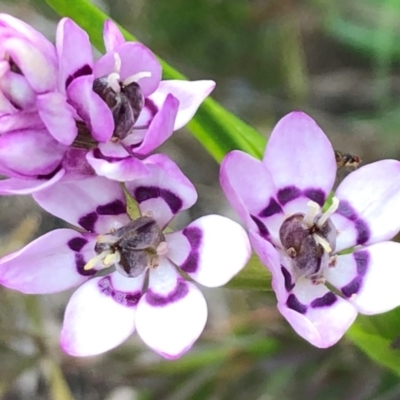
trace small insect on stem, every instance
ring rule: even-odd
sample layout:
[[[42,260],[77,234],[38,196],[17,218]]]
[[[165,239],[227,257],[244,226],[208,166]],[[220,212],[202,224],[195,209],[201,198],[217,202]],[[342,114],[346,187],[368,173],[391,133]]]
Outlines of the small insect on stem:
[[[337,169],[339,169],[343,168],[343,167],[356,169],[362,161],[359,156],[348,153],[340,152],[342,151],[335,150],[335,156],[337,165]]]

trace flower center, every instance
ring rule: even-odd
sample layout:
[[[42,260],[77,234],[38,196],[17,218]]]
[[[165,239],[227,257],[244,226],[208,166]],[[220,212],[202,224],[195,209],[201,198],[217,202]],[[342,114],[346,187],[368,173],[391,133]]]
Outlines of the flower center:
[[[103,269],[114,265],[119,272],[125,276],[130,277],[136,277],[143,273],[147,268],[154,268],[158,266],[159,256],[165,254],[168,250],[164,235],[156,222],[153,218],[147,216],[143,216],[112,232],[98,237],[95,247],[96,255],[85,265],[84,269],[87,270],[100,265]]]
[[[107,76],[101,77],[94,80],[93,85],[93,89],[105,102],[112,112],[115,125],[114,134],[114,138],[118,140],[124,139],[131,133],[136,122],[144,106],[144,99],[138,82],[143,78],[151,77],[151,73],[147,71],[140,72],[129,77],[122,81],[120,76],[121,60],[119,55],[115,52],[114,56],[115,60],[114,67],[114,71]]]
[[[337,198],[333,198],[331,206],[323,214],[318,204],[312,201],[308,201],[308,209],[306,214],[300,213],[293,214],[285,220],[281,226],[279,231],[280,239],[286,253],[291,260],[294,273],[299,277],[306,277],[316,284],[326,282],[323,276],[327,266],[331,267],[335,265],[336,261],[336,256],[332,255],[335,249],[336,244],[337,230],[329,217],[338,209],[339,201]]]

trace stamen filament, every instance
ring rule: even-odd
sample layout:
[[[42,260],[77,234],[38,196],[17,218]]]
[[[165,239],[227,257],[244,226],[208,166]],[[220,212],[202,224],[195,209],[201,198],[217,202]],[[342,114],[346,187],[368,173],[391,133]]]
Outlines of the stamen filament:
[[[119,73],[115,72],[114,72],[110,74],[109,75],[107,79],[108,83],[108,84],[112,89],[115,93],[120,93],[121,89],[119,82],[120,81],[120,77]]]
[[[315,202],[313,201],[309,201],[307,204],[308,208],[303,220],[303,221],[307,226],[311,227],[314,223],[314,219],[320,210],[320,206]]]
[[[331,206],[325,211],[316,223],[317,227],[322,227],[330,217],[337,209],[339,205],[339,200],[337,197],[333,197]]]
[[[327,253],[331,253],[332,251],[332,250],[327,240],[316,234],[314,234],[312,235],[316,243],[320,244]]]
[[[108,255],[112,254],[111,251],[112,250],[106,250],[94,257],[87,262],[83,268],[86,271],[90,270],[103,261]]]
[[[113,55],[114,55],[114,72],[118,73],[118,75],[119,75],[121,68],[121,63],[122,65],[121,59],[118,53],[115,52]]]
[[[106,267],[119,263],[121,260],[121,256],[119,252],[118,251],[114,253],[108,255],[104,258],[103,263]]]
[[[144,72],[139,72],[126,78],[123,82],[124,85],[127,86],[133,82],[137,82],[142,79],[151,77],[152,75],[150,71],[142,71]]]

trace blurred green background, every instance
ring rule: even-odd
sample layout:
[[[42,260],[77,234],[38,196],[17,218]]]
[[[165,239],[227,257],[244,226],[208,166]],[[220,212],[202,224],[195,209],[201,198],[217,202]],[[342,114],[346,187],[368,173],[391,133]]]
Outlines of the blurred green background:
[[[168,62],[191,79],[215,79],[218,85],[212,96],[267,137],[278,118],[294,109],[301,109],[311,114],[325,131],[337,149],[359,155],[365,163],[384,158],[400,158],[400,0],[303,0],[109,0],[95,3]],[[222,289],[204,290],[208,301],[210,317],[206,330],[192,350],[178,361],[166,361],[149,350],[136,335],[116,349],[101,356],[89,358],[72,358],[62,353],[57,344],[64,308],[70,293],[47,296],[24,296],[0,287],[0,398],[8,400],[134,400],[216,400],[223,399],[242,400],[400,400],[400,381],[398,376],[371,361],[346,338],[329,350],[318,350],[299,338],[277,312],[273,293]],[[218,165],[188,132],[181,130],[161,149],[173,157],[196,185],[200,198],[196,207],[176,220],[177,228],[199,215],[215,212],[236,218],[218,187]],[[0,225],[1,255],[16,250],[32,239],[64,224],[40,210],[28,196],[0,198]],[[28,22],[53,39],[58,16],[42,1],[0,0],[0,11],[12,14]]]

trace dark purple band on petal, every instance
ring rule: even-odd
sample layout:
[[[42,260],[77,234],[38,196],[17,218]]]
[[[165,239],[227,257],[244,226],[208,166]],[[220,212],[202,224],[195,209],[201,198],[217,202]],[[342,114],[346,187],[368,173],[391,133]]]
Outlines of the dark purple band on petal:
[[[147,98],[145,98],[144,105],[144,107],[148,109],[153,117],[156,115],[159,110],[159,109],[156,105],[151,99]]]
[[[155,307],[162,307],[169,304],[173,303],[183,298],[188,294],[189,290],[187,282],[182,279],[178,279],[176,288],[166,295],[162,295],[152,292],[154,291],[148,290],[145,295],[146,301],[151,305]]]
[[[281,207],[277,201],[273,198],[271,198],[268,205],[259,213],[259,217],[264,218],[269,217],[276,214],[281,213],[283,212]]]
[[[281,271],[284,277],[285,287],[288,292],[289,292],[294,288],[295,284],[292,280],[292,277],[289,271],[282,265],[281,266]]]
[[[75,253],[75,262],[77,271],[80,275],[85,276],[91,276],[97,273],[96,269],[93,268],[89,270],[85,270],[84,267],[86,264],[86,263],[82,254],[78,253]]]
[[[353,253],[353,256],[355,260],[357,267],[357,271],[359,276],[363,276],[367,273],[368,265],[370,260],[370,256],[369,252],[365,250],[360,250],[362,251],[357,251]]]
[[[357,213],[355,211],[350,205],[347,201],[342,201],[344,200],[340,201],[338,208],[336,211],[336,213],[337,213],[348,219],[352,221],[355,221],[358,217]]]
[[[365,221],[361,219],[358,219],[355,223],[355,227],[357,231],[357,238],[356,240],[358,245],[365,244],[369,239],[371,235],[370,229]]]
[[[341,201],[337,210],[336,211],[338,214],[353,222],[354,222],[354,226],[357,231],[357,235],[356,242],[358,245],[365,244],[369,239],[371,235],[370,229],[368,225],[364,220],[359,217],[357,213],[350,204],[346,201]]]
[[[81,237],[76,237],[70,240],[69,240],[67,244],[72,251],[76,252],[80,252],[82,249],[88,242],[87,240]]]
[[[177,195],[166,189],[154,186],[141,186],[136,188],[134,192],[134,196],[136,200],[139,204],[147,200],[157,198],[161,198],[166,202],[170,209],[172,213],[176,214],[182,209],[183,203],[181,199]]]
[[[125,203],[121,200],[117,199],[112,202],[105,205],[98,206],[96,210],[98,215],[117,215],[126,213],[126,207]]]
[[[370,259],[370,255],[367,250],[362,250],[353,253],[353,256],[356,263],[357,275],[351,282],[344,286],[341,290],[344,295],[348,298],[355,294],[359,292],[363,281],[363,278],[367,272]]]
[[[300,302],[294,294],[290,294],[288,298],[286,303],[287,307],[291,309],[300,313],[301,314],[305,314],[307,310],[307,306],[301,303]]]
[[[96,212],[92,212],[85,215],[79,219],[78,224],[88,231],[88,232],[92,232],[94,231],[95,223],[97,222],[98,216]]]
[[[279,190],[277,195],[279,203],[283,206],[291,201],[296,199],[302,196],[304,196],[315,202],[322,207],[324,204],[326,199],[326,195],[324,191],[318,188],[310,188],[302,190],[294,186],[289,186]]]
[[[36,179],[41,180],[48,180],[52,179],[62,168],[62,166],[60,163],[51,173],[44,175],[38,175],[37,174]]]
[[[333,305],[337,300],[337,296],[332,292],[328,292],[323,296],[319,298],[314,299],[311,303],[311,307],[314,308],[327,307]]]
[[[88,65],[86,64],[80,68],[72,74],[68,76],[67,80],[66,78],[65,89],[66,87],[66,90],[73,80],[81,76],[88,75],[90,75],[92,72],[92,68]]]
[[[111,163],[114,162],[118,162],[125,159],[127,157],[117,157],[107,156],[102,153],[99,148],[95,148],[93,151],[93,157],[97,159],[101,159]]]
[[[135,307],[139,301],[142,295],[141,291],[131,292],[126,292],[117,290],[113,287],[112,282],[110,277],[107,276],[98,281],[98,287],[102,293],[113,298],[117,303],[123,305],[127,307]]]
[[[293,200],[296,199],[302,195],[302,191],[298,188],[294,186],[289,186],[279,190],[278,193],[277,198],[281,205],[284,205]]]
[[[326,198],[326,196],[324,192],[320,189],[317,189],[311,188],[309,189],[305,189],[303,193],[303,194],[311,200],[315,202],[321,207],[324,205]]]
[[[344,296],[348,298],[355,294],[360,290],[362,282],[362,278],[361,276],[357,276],[348,284],[341,288],[341,290]]]
[[[269,232],[267,228],[263,222],[255,216],[251,215],[252,220],[255,222],[259,231],[260,236],[267,240],[269,239]]]
[[[180,267],[182,270],[188,273],[193,273],[197,271],[199,264],[199,249],[201,245],[203,234],[200,228],[194,227],[189,227],[184,229],[182,233],[188,240],[191,247],[190,252],[185,260]]]

